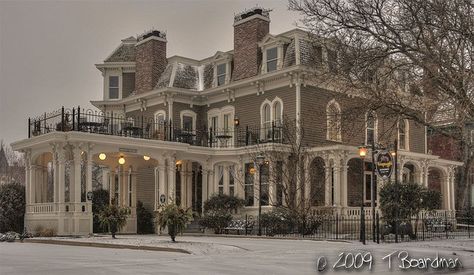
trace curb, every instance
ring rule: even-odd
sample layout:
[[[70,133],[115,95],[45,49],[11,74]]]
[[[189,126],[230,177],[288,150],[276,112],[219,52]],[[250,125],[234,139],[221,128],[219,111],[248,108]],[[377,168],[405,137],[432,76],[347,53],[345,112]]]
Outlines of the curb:
[[[194,237],[207,237],[230,238],[244,238],[251,239],[274,240],[299,240],[319,242],[326,242],[349,243],[353,243],[358,240],[349,240],[321,239],[312,238],[290,237],[268,236],[261,235],[263,236],[251,235],[244,235],[222,234],[213,234],[191,233],[185,233],[181,235],[183,236]]]
[[[143,250],[148,251],[152,251],[173,252],[187,254],[193,254],[189,251],[184,249],[176,248],[163,247],[147,246],[141,246],[118,244],[103,243],[85,242],[76,241],[56,240],[51,240],[29,239],[24,239],[23,242],[28,243],[36,243],[45,244],[60,245],[79,246],[86,247],[107,248],[120,249]],[[17,239],[16,242],[20,242]]]

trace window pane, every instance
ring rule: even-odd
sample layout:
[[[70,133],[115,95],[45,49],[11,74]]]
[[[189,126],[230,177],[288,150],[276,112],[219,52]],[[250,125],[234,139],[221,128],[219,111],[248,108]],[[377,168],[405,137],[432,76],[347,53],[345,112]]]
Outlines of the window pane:
[[[119,89],[117,88],[109,88],[109,99],[118,99],[119,95]]]
[[[225,64],[221,64],[217,66],[217,75],[227,74],[226,73],[226,64],[224,63]]]
[[[277,59],[277,49],[276,47],[274,48],[267,49],[267,60],[269,61],[273,59]]]
[[[267,64],[267,72],[275,71],[277,68],[277,60],[271,60],[273,61],[268,61]]]
[[[217,85],[220,86],[225,84],[225,75],[221,75],[217,77]]]
[[[282,118],[281,120],[281,104],[278,102],[276,102],[274,106],[274,120],[277,122],[281,122]]]
[[[118,88],[119,86],[119,77],[117,76],[109,76],[109,87],[113,87]]]
[[[189,116],[183,116],[183,128],[186,130],[193,130],[193,118]]]

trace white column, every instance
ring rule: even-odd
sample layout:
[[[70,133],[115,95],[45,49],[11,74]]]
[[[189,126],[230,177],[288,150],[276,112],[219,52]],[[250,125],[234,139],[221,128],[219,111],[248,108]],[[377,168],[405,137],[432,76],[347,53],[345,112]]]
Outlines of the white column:
[[[72,202],[74,202],[74,206],[75,212],[81,212],[80,201],[81,203],[81,150],[78,148],[74,148],[73,150],[74,164],[74,176],[73,185],[70,190],[74,190],[72,198],[73,198]]]
[[[204,207],[204,203],[208,198],[208,177],[209,171],[207,168],[203,168],[202,171],[202,210],[204,210],[203,207]]]
[[[192,162],[189,162],[189,165],[187,166],[188,170],[187,170],[185,179],[186,179],[185,183],[186,197],[186,207],[192,207],[192,200],[194,196],[194,194],[192,191],[192,182],[193,178],[192,167]]]
[[[331,198],[331,193],[332,189],[331,184],[332,177],[331,172],[331,167],[329,167],[329,163],[330,162],[326,161],[325,172],[325,206],[331,206],[332,203]]]
[[[30,191],[31,187],[30,176],[31,166],[28,157],[24,157],[26,158],[25,173],[25,199],[26,205],[29,205],[31,203],[30,198]]]
[[[347,177],[348,169],[347,161],[345,158],[343,161],[343,164],[341,168],[342,169],[341,174],[341,187],[340,185],[341,193],[341,205],[342,207],[346,207],[348,206],[347,195],[348,197],[347,190],[347,185],[348,175]]]
[[[185,207],[186,205],[186,196],[187,198],[186,185],[187,187],[186,181],[187,175],[185,171],[186,167],[185,162],[183,162],[183,163],[181,166],[181,170],[179,171],[180,183],[180,206]]]
[[[334,186],[334,201],[331,203],[337,207],[340,207],[341,205],[341,168],[340,161],[339,159],[335,159],[334,168],[334,180],[333,178]]]
[[[92,171],[93,167],[92,154],[90,150],[87,153],[87,160],[86,179],[86,198],[88,192],[92,192],[93,188],[92,183]],[[87,201],[88,209],[86,210],[91,211],[92,211],[91,207],[92,205],[92,201]]]
[[[58,203],[59,202],[58,193],[59,182],[58,181],[59,177],[58,176],[58,159],[57,152],[55,148],[53,148],[52,156],[53,156],[52,162],[53,168],[53,201],[54,203]]]
[[[156,198],[158,205],[161,204],[160,199],[161,196],[164,195],[166,199],[167,198],[166,193],[166,170],[166,166],[164,162],[160,161],[158,167],[158,197]],[[169,202],[168,199],[165,202],[165,204]]]
[[[312,159],[308,155],[305,159],[304,166],[304,195],[305,205],[306,203],[308,207],[311,207],[311,200],[312,202],[311,193],[311,187],[312,183],[311,174],[311,165]]]
[[[175,157],[169,157],[168,160],[168,185],[167,183],[168,189],[167,187],[168,195],[168,200],[166,200],[170,203],[175,203],[176,201],[176,196],[175,198],[176,192],[175,188],[176,182],[176,162]]]
[[[30,165],[30,194],[29,196],[30,200],[30,204],[32,204],[36,203],[36,169],[34,164]]]
[[[64,222],[65,216],[64,218],[65,206],[65,167],[66,157],[64,148],[59,148],[57,152],[58,161],[57,168],[58,166],[57,175],[58,173],[57,180],[57,192],[58,192],[57,196],[58,226],[58,230],[57,234],[59,235],[64,234]]]

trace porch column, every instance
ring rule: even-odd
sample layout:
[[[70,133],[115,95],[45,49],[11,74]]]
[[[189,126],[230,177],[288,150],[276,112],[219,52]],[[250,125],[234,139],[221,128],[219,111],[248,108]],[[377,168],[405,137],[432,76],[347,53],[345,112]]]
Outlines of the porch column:
[[[30,193],[31,185],[30,176],[31,166],[30,162],[31,162],[30,158],[30,154],[31,153],[27,152],[25,154],[25,199],[26,205],[29,205],[31,203],[30,198]]]
[[[186,201],[186,207],[192,207],[192,200],[194,196],[194,194],[192,190],[192,183],[193,179],[192,166],[192,162],[189,162],[187,166],[185,186],[186,193],[185,198],[186,198],[185,203]]]
[[[269,205],[276,205],[277,203],[276,176],[276,163],[272,160],[270,160],[269,163],[269,171],[270,173],[269,178],[270,176],[269,185]]]
[[[166,188],[165,190],[166,183],[165,185],[166,179],[166,166],[164,163],[164,159],[163,161],[159,161],[159,164],[157,168],[158,170],[158,188],[157,192],[158,194],[157,199],[156,197],[157,203],[154,205],[158,206],[161,205],[160,198],[163,194],[164,195],[166,199]],[[164,202],[167,203],[168,203],[168,199]],[[158,207],[155,207],[155,209],[158,209]]]
[[[339,159],[335,159],[334,166],[333,180],[334,186],[334,200],[332,203],[334,206],[339,207],[341,206],[341,179],[340,175],[341,171],[341,164]]]
[[[35,204],[36,202],[36,169],[34,164],[30,165],[30,194],[29,196],[30,200],[30,204]]]
[[[64,222],[65,216],[64,218],[65,206],[65,171],[66,153],[63,148],[58,148],[57,155],[58,161],[57,168],[58,166],[57,175],[58,173],[57,180],[57,193],[58,191],[57,197],[58,225],[58,229],[57,234],[59,235],[64,234]]]
[[[180,183],[180,206],[184,207],[186,204],[186,171],[185,173],[186,166],[184,160],[179,171]]]
[[[92,183],[92,172],[93,166],[92,155],[91,150],[88,150],[87,155],[87,160],[86,179],[86,194],[87,210],[88,212],[92,212],[92,201],[88,201],[87,198],[87,194],[88,192],[92,192],[93,188]]]
[[[341,200],[340,198],[341,205],[342,207],[346,207],[348,206],[348,202],[347,197],[348,196],[347,191],[348,187],[347,186],[348,175],[347,177],[348,169],[347,160],[345,159],[343,160],[343,164],[341,167],[342,171],[341,172],[341,184],[340,188],[341,192]]]
[[[175,203],[176,201],[176,192],[175,188],[176,182],[176,161],[175,157],[171,156],[173,157],[168,157],[168,185],[167,183],[168,189],[167,187],[168,195],[168,199],[169,203]]]
[[[451,203],[451,196],[452,196],[450,188],[450,184],[451,178],[449,173],[449,171],[444,179],[443,186],[446,196],[445,201],[445,209],[448,210],[452,210],[450,209]]]
[[[59,179],[58,174],[58,155],[55,146],[53,146],[52,154],[53,158],[52,157],[53,173],[53,201],[54,203],[58,203],[59,200],[58,195],[59,192],[58,191],[59,184],[58,179]]]
[[[74,204],[75,213],[76,212],[81,212],[80,206],[81,200],[81,149],[77,147],[73,149],[74,165],[74,179],[72,189],[74,190],[73,195],[73,200],[71,200]]]
[[[332,170],[330,166],[329,168],[329,162],[327,161],[325,161],[326,165],[325,166],[325,206],[331,206],[332,202],[331,201],[331,193],[332,185],[331,187],[332,173],[331,175]]]
[[[215,174],[213,168],[213,166],[209,166],[211,167],[208,167],[208,174],[209,172],[208,179],[208,187],[207,198],[210,198],[215,192],[214,186],[215,178]]]
[[[425,161],[422,162],[421,171],[422,169],[421,176],[421,183],[423,186],[428,188],[428,184],[429,168],[428,163]]]
[[[455,179],[455,173],[453,168],[450,168],[449,171],[450,176],[450,180],[448,185],[450,192],[451,197],[450,198],[451,203],[450,206],[450,210],[454,211],[456,207],[455,206],[455,193],[454,189]]]
[[[202,169],[202,206],[201,208],[203,212],[204,210],[204,203],[208,198],[208,175],[209,171],[207,168],[207,167]]]
[[[311,186],[312,182],[311,175],[311,164],[312,160],[308,155],[305,159],[304,164],[304,197],[305,203],[309,208],[311,205],[311,199],[312,201],[311,194]]]

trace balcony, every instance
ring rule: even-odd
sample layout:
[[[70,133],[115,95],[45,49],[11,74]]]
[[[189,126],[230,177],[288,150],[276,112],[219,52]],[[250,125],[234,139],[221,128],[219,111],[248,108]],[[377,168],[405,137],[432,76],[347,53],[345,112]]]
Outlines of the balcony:
[[[200,129],[188,129],[177,127],[170,121],[157,121],[153,118],[141,116],[132,117],[110,112],[105,113],[88,109],[78,108],[68,109],[64,108],[33,118],[28,118],[28,138],[46,134],[52,132],[64,132],[75,131],[96,134],[128,137],[144,139],[183,143],[198,146],[213,148],[233,148],[268,143],[285,143],[283,135],[283,127],[274,123],[270,125],[260,126],[245,126],[241,127],[237,126],[232,129],[215,129],[204,127]]]

